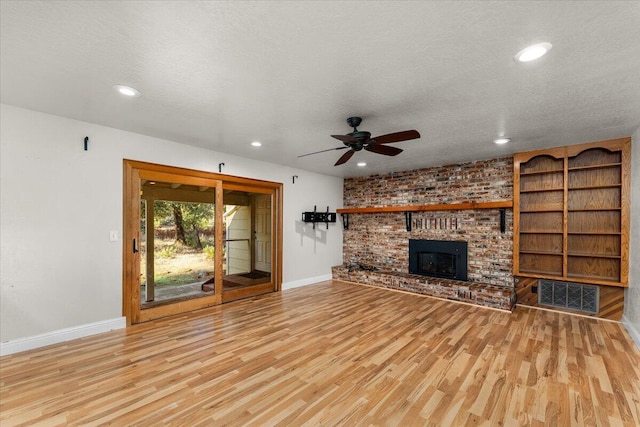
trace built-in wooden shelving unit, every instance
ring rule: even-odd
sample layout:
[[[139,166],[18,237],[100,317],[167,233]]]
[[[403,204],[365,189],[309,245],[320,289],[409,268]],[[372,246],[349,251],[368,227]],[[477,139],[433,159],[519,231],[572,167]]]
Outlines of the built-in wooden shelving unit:
[[[586,283],[620,286],[628,286],[628,269],[630,138],[618,139],[516,154],[514,158],[514,275],[518,276],[580,281]]]

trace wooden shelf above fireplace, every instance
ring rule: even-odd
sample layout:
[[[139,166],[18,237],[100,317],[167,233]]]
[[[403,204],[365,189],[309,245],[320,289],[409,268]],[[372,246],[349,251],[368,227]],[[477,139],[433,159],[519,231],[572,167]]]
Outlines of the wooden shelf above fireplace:
[[[502,200],[504,201],[480,202],[472,202],[445,204],[420,205],[398,206],[365,207],[361,208],[346,208],[336,209],[337,213],[345,214],[356,213],[378,213],[401,212],[415,212],[432,211],[455,210],[497,209],[502,208],[513,208],[513,201],[509,200]]]

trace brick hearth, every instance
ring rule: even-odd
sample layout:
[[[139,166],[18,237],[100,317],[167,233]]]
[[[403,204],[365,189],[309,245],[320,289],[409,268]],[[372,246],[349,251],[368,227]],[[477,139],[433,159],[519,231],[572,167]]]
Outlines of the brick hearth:
[[[342,266],[333,266],[332,275],[334,279],[343,280],[362,284],[406,291],[414,293],[474,304],[482,306],[505,310],[512,310],[516,301],[516,293],[513,287],[498,286],[475,282],[466,282],[454,280],[427,277],[418,275],[388,271],[370,271]]]

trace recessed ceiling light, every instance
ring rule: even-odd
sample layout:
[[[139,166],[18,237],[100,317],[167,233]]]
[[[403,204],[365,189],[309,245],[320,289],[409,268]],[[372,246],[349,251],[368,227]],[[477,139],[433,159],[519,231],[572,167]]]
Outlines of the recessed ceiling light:
[[[251,145],[255,147],[259,147],[262,146],[262,143],[258,141],[255,141],[251,142]]]
[[[363,167],[367,165],[366,162],[358,162],[357,165],[359,167]]]
[[[532,61],[541,57],[547,53],[552,47],[551,43],[545,42],[529,46],[523,49],[516,54],[514,58],[516,61],[523,62],[527,62]]]
[[[115,85],[114,88],[117,91],[121,94],[128,97],[137,97],[141,96],[140,92],[134,88],[128,86],[122,85]]]
[[[506,138],[502,137],[501,138],[497,138],[493,140],[493,142],[500,145],[505,144],[509,142],[510,142],[510,138]]]

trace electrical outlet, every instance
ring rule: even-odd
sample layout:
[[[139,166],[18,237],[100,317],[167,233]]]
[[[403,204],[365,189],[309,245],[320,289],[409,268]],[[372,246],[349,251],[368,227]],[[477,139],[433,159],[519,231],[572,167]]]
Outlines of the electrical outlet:
[[[118,233],[116,230],[111,230],[109,233],[109,240],[113,242],[114,242],[119,240]]]

